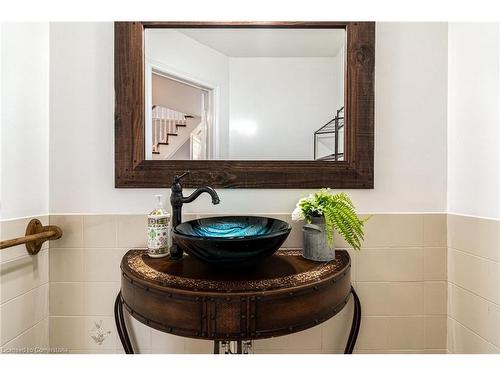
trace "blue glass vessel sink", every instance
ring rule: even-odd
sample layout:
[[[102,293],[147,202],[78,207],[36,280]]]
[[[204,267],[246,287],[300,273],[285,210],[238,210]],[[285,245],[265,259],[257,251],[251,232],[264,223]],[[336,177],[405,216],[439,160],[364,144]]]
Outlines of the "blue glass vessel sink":
[[[279,249],[291,231],[291,225],[279,219],[253,216],[229,216],[227,217],[211,217],[184,222],[176,226],[173,230],[173,239],[184,251],[203,262],[220,268],[233,268],[253,266],[263,259],[272,255]]]

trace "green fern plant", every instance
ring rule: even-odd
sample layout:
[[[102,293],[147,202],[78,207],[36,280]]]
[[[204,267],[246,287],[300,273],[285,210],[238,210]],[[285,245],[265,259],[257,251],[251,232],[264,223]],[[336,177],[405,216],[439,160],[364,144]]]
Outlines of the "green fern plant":
[[[363,227],[365,222],[369,219],[369,217],[362,219],[357,216],[354,205],[348,195],[343,192],[336,194],[331,193],[330,189],[323,189],[304,198],[300,199],[292,215],[292,220],[304,220],[311,223],[313,217],[324,217],[325,223],[325,229],[329,246],[333,246],[333,234],[335,229],[345,239],[347,243],[357,250],[360,250],[364,235]]]

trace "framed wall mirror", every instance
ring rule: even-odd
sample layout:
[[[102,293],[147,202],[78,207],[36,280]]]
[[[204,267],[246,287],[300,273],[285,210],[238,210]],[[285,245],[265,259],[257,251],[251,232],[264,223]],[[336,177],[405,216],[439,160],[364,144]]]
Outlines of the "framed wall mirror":
[[[218,23],[194,22],[117,22],[115,26],[115,187],[153,188],[170,186],[174,176],[188,170],[192,172],[185,182],[185,186],[192,187],[209,184],[215,187],[238,188],[373,188],[374,114],[374,58],[375,26],[373,22],[276,22],[256,23],[240,22]]]

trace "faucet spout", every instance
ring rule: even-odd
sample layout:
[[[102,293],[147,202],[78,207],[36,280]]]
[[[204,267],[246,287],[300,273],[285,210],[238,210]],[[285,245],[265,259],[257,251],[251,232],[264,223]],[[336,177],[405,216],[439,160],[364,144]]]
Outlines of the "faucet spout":
[[[189,196],[180,198],[182,203],[189,203],[193,201],[199,197],[202,193],[206,193],[210,195],[212,199],[212,203],[215,205],[220,203],[220,200],[217,193],[216,192],[213,188],[206,186],[205,187],[201,187],[197,189],[191,194]]]

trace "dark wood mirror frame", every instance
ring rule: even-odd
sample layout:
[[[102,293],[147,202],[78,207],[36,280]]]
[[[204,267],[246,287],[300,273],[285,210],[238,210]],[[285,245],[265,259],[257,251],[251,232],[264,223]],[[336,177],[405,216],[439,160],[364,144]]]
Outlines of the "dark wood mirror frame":
[[[374,76],[375,54],[375,22],[116,22],[115,30],[115,188],[170,188],[174,176],[188,170],[192,173],[182,182],[185,187],[197,187],[203,185],[225,188],[318,188],[323,187],[373,189],[374,169]],[[211,160],[196,161],[184,160],[145,160],[144,65],[144,32],[146,28],[345,28],[347,40],[347,62],[345,75],[346,161],[275,161],[259,160],[255,161]]]

